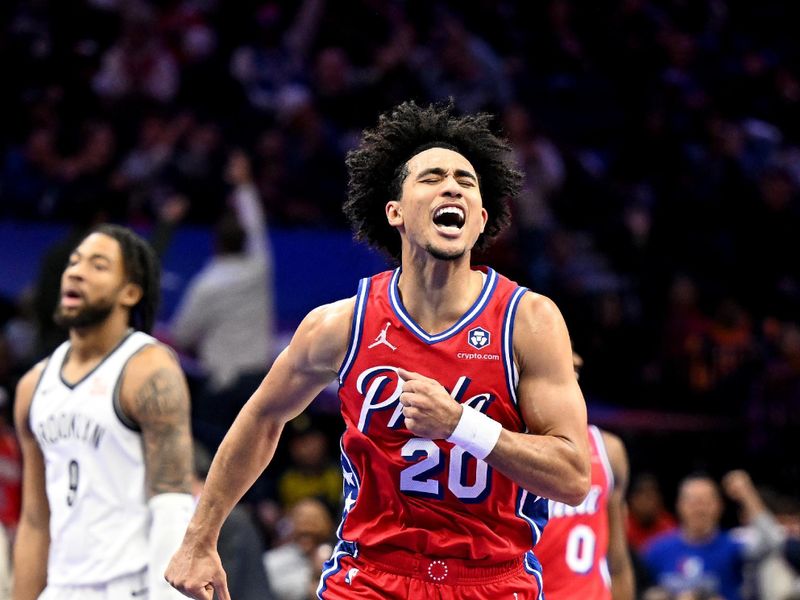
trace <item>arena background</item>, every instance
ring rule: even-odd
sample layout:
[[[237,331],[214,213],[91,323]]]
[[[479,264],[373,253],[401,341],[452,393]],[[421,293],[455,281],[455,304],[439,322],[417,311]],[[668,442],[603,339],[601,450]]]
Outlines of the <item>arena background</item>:
[[[482,260],[559,303],[585,366],[581,379],[592,421],[623,436],[635,473],[655,472],[669,499],[679,478],[699,468],[718,476],[731,468],[746,467],[757,482],[796,497],[800,494],[800,263],[797,259],[800,87],[797,3],[774,0],[667,0],[415,2],[373,0],[278,2],[199,0],[139,1],[109,0],[7,0],[0,7],[2,78],[0,144],[0,385],[11,395],[17,378],[40,356],[34,314],[35,284],[46,249],[98,214],[152,233],[164,209],[177,199],[185,205],[164,256],[164,305],[160,322],[165,326],[189,279],[211,255],[211,227],[226,206],[225,160],[234,147],[246,150],[270,224],[280,340],[317,304],[354,294],[357,278],[384,268],[383,258],[352,242],[340,209],[345,192],[344,156],[381,111],[410,98],[422,103],[453,99],[458,111],[492,111],[498,129],[510,138],[526,178],[526,190],[514,208],[514,225]],[[332,438],[340,427],[328,397],[311,410]]]

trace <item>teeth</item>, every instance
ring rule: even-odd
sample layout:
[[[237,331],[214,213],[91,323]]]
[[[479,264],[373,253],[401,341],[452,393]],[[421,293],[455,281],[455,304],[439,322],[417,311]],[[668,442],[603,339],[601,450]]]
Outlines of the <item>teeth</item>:
[[[444,214],[455,214],[459,216],[463,221],[464,217],[464,211],[458,207],[452,206],[447,206],[439,209],[434,213],[434,218],[438,218],[440,216]]]

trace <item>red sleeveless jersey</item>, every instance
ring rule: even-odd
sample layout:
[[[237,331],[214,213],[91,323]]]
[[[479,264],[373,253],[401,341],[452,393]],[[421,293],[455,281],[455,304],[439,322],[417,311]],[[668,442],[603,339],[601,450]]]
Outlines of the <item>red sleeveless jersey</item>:
[[[450,328],[434,335],[423,330],[404,309],[397,286],[400,270],[381,273],[359,283],[349,349],[339,374],[341,410],[346,426],[341,442],[345,500],[343,518],[338,533],[341,541],[325,571],[337,569],[337,554],[356,554],[359,547],[388,546],[433,557],[499,561],[522,557],[537,542],[547,518],[547,503],[452,443],[416,437],[405,427],[396,369],[401,367],[434,379],[447,389],[455,402],[465,403],[481,411],[514,432],[526,430],[517,406],[516,389],[518,378],[512,351],[514,316],[521,297],[527,291],[489,268],[481,268],[485,275],[483,289],[473,306]],[[539,570],[534,557],[526,556],[525,565],[530,571]]]
[[[545,597],[549,600],[611,600],[610,579],[606,558],[609,540],[608,501],[614,485],[613,474],[600,431],[595,426],[589,426],[591,456],[591,491],[580,505],[573,507],[553,501],[549,501],[549,519],[546,533],[535,550],[542,566]]]

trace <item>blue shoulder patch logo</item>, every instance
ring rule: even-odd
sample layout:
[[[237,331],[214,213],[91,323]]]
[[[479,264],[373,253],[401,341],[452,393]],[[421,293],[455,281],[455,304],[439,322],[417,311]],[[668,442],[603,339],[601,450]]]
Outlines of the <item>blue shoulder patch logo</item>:
[[[487,346],[490,342],[490,333],[486,330],[480,327],[472,328],[468,333],[468,343],[473,347],[479,350]]]

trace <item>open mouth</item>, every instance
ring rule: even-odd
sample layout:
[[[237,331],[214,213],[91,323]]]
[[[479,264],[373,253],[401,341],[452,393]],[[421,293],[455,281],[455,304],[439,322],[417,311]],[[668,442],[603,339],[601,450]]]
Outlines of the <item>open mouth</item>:
[[[82,300],[82,296],[79,291],[73,290],[65,290],[61,296],[61,304],[65,306],[69,306],[78,304]]]
[[[464,226],[465,220],[465,216],[464,212],[460,207],[454,206],[443,206],[435,211],[433,218],[433,222],[438,228],[451,231],[458,231]]]

